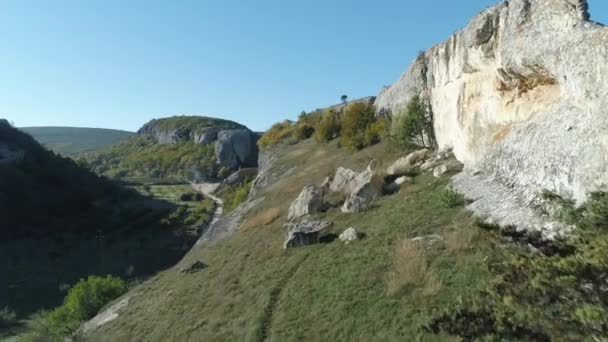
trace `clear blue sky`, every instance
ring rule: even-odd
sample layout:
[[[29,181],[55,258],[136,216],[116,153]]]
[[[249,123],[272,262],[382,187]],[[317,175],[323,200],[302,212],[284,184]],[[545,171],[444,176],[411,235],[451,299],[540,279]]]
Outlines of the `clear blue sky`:
[[[354,0],[267,0],[249,1],[243,0],[153,1],[104,0],[52,1],[0,0],[0,115],[20,126],[55,125],[101,127],[135,130],[151,118],[183,114],[219,116],[241,122],[256,130],[266,129],[274,122],[287,118],[295,118],[300,111],[318,108],[335,103],[343,92],[352,98],[377,94],[380,88],[395,81],[418,52],[445,39],[482,9],[496,2],[492,0],[435,0],[421,1],[387,0],[364,1]],[[608,22],[608,0],[590,0],[592,18],[598,21]]]

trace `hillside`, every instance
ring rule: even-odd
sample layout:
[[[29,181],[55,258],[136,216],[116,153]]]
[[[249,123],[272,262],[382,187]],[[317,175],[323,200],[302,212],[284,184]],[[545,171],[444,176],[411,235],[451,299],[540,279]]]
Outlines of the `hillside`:
[[[15,312],[17,319],[21,320],[42,309],[50,309],[60,304],[68,288],[85,276],[112,274],[131,280],[144,278],[177,262],[194,243],[207,223],[211,220],[215,202],[201,196],[197,199],[183,200],[182,195],[194,192],[187,186],[167,186],[144,188],[126,188],[112,181],[98,176],[69,158],[59,156],[47,150],[26,133],[13,128],[4,120],[0,120],[0,276],[0,308],[6,307]],[[0,338],[4,333],[4,311],[0,318]]]
[[[303,114],[296,121],[277,122],[260,140],[259,172],[244,202],[209,228],[180,263],[128,292],[80,331],[87,341],[178,341],[203,340],[292,341],[605,341],[608,334],[608,216],[606,122],[607,28],[590,21],[585,0],[510,0],[488,8],[444,42],[420,54],[397,83],[383,89],[376,99]],[[197,271],[186,274],[180,270],[196,267]]]
[[[112,178],[144,181],[166,181],[175,182],[212,180],[224,178],[237,169],[257,166],[257,148],[256,143],[258,135],[241,125],[231,121],[206,117],[190,116],[178,116],[170,118],[156,119],[148,122],[138,131],[138,135],[98,153],[85,157],[89,165],[95,172]]]
[[[84,154],[99,151],[110,146],[117,144],[136,134],[132,132],[110,129],[90,128],[68,127],[20,127],[19,129],[29,134],[40,143],[49,149],[64,156],[75,157]]]

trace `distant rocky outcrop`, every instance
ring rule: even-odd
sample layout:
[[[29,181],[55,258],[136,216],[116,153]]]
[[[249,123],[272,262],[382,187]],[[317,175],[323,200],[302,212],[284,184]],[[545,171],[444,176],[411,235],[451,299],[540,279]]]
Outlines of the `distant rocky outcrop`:
[[[228,120],[199,116],[177,116],[173,117],[153,120],[147,123],[138,131],[139,135],[153,137],[159,144],[172,144],[188,142],[193,142],[197,144],[215,144],[215,153],[217,162],[220,166],[230,169],[237,169],[243,167],[257,167],[258,154],[257,141],[260,135],[253,132],[243,125]]]
[[[480,216],[494,218],[495,223],[554,233],[561,229],[547,220],[532,220],[529,216],[513,214],[513,207],[536,207],[542,205],[539,194],[546,190],[582,203],[590,192],[604,189],[608,183],[608,82],[608,28],[590,21],[587,2],[583,0],[512,0],[502,2],[481,12],[463,29],[457,32],[446,41],[420,54],[399,81],[381,91],[375,102],[378,112],[398,116],[412,98],[420,94],[428,103],[433,116],[435,135],[440,148],[451,148],[458,159],[465,164],[465,174],[458,178],[455,187],[477,201],[472,207]],[[509,206],[482,202],[492,200],[491,192],[499,191],[498,198],[510,199]]]

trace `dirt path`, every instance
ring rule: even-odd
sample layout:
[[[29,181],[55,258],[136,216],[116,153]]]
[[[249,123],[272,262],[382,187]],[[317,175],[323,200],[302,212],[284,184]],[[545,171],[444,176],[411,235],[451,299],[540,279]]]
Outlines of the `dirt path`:
[[[197,191],[210,198],[216,203],[216,207],[211,222],[207,226],[205,230],[209,229],[211,227],[222,217],[223,213],[223,201],[219,198],[212,194],[217,190],[221,183],[191,183],[192,188]]]
[[[306,261],[310,254],[306,254],[305,256],[292,267],[278,284],[273,288],[271,292],[269,301],[264,309],[264,315],[262,319],[261,326],[261,331],[258,340],[260,342],[264,342],[269,340],[270,334],[270,330],[274,314],[283,290],[287,284],[296,273],[299,269],[302,264]]]

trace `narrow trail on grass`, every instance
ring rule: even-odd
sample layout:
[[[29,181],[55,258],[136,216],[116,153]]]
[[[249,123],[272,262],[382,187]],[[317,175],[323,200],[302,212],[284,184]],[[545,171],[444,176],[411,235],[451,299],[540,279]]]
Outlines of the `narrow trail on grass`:
[[[261,323],[261,330],[260,335],[258,339],[259,342],[263,342],[268,341],[269,337],[270,330],[274,314],[283,290],[287,284],[293,277],[300,268],[303,263],[308,259],[309,255],[310,254],[306,254],[303,258],[294,265],[272,290],[270,296],[269,300],[264,310],[264,311]]]
[[[214,201],[216,205],[215,210],[213,214],[212,220],[207,224],[203,232],[208,229],[212,226],[222,217],[223,213],[223,201],[219,198],[212,194],[217,190],[221,183],[191,183],[192,188],[196,191],[201,193]]]

